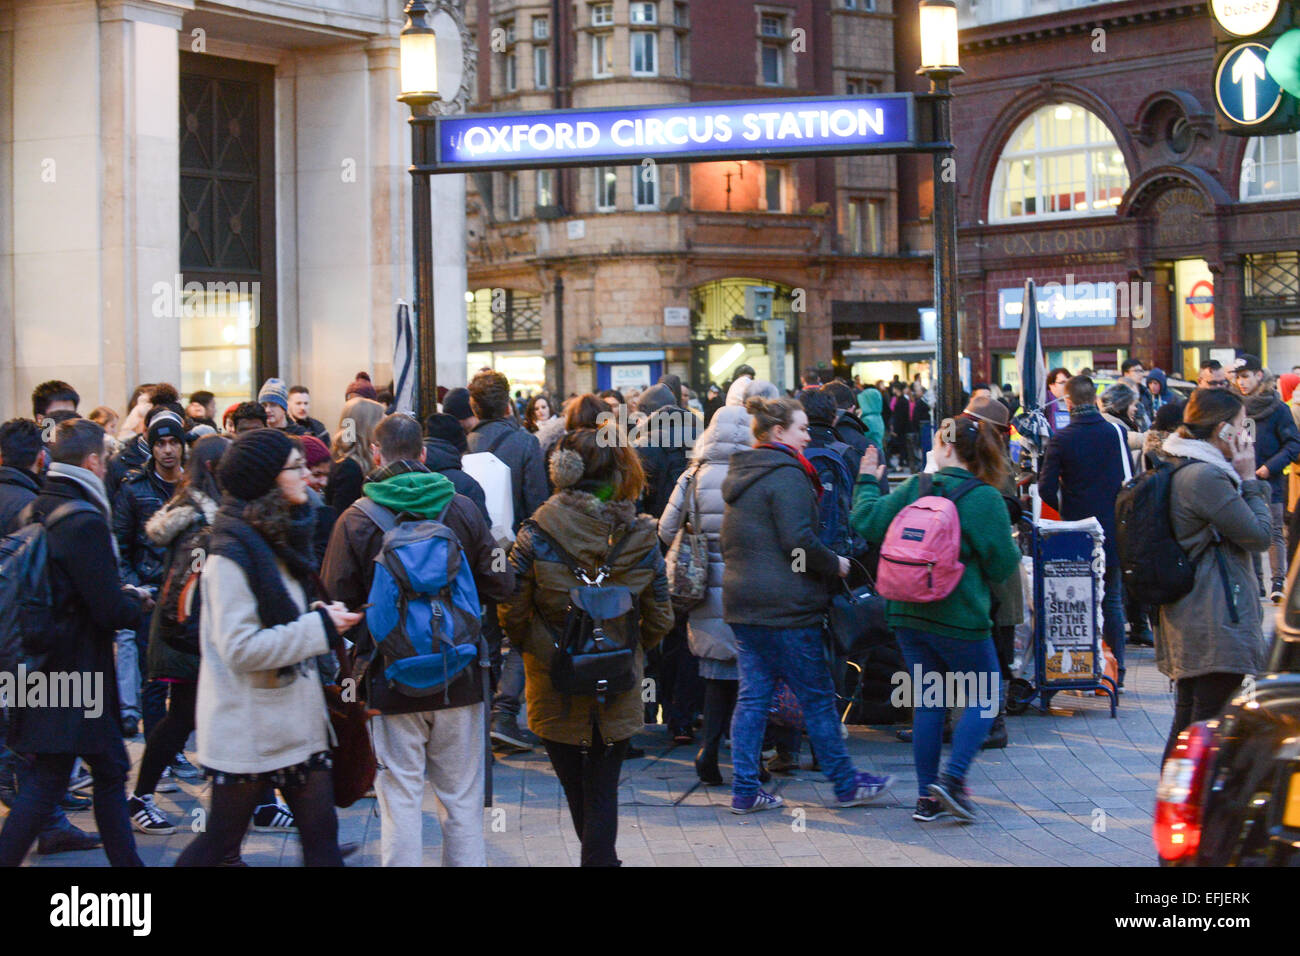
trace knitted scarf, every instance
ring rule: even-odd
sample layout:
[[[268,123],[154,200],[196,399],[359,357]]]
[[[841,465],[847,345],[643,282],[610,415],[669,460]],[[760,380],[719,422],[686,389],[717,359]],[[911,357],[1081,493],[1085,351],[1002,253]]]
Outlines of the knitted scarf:
[[[297,620],[302,613],[282,583],[276,559],[280,559],[303,588],[309,603],[315,590],[313,568],[302,548],[296,546],[303,530],[301,523],[290,518],[285,522],[290,530],[288,534],[267,536],[264,529],[255,525],[263,523],[249,513],[268,508],[254,509],[253,505],[274,504],[260,499],[256,502],[249,502],[227,495],[223,499],[212,525],[209,553],[220,555],[236,563],[243,571],[257,605],[259,618],[265,627],[279,626]],[[278,496],[278,488],[268,494]]]

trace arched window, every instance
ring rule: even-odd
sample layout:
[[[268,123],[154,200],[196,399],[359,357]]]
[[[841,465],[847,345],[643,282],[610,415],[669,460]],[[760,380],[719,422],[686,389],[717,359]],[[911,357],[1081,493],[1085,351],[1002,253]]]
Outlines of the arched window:
[[[1239,197],[1241,201],[1258,201],[1300,196],[1300,133],[1288,133],[1274,136],[1253,138],[1249,140],[1242,163]]]
[[[1055,217],[1096,215],[1114,211],[1131,181],[1124,157],[1108,128],[1096,115],[1075,104],[1061,103],[1039,108],[1016,128],[999,159],[990,200],[989,222],[1007,222],[1029,217]]]

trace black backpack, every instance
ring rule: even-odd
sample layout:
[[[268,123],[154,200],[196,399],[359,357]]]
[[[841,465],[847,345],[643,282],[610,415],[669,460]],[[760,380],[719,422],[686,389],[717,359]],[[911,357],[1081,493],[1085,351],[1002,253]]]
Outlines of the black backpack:
[[[849,521],[854,490],[854,476],[849,468],[848,456],[853,450],[848,444],[837,440],[816,447],[809,445],[803,454],[813,467],[823,491],[820,499],[817,534],[820,541],[838,554],[851,557],[860,556],[865,550],[865,544],[852,530]]]
[[[85,501],[72,501],[58,506],[42,520],[32,520],[32,506],[28,505],[20,516],[18,530],[0,540],[0,672],[13,673],[21,662],[31,671],[42,669],[54,645],[55,629],[53,600],[48,571],[48,529],[65,519],[79,513],[99,513],[95,506]]]
[[[204,526],[188,536],[173,553],[171,564],[158,595],[155,613],[158,637],[171,648],[186,654],[200,655],[201,586],[202,557],[206,555],[211,535],[211,526]]]
[[[566,696],[595,696],[603,706],[607,696],[620,694],[632,689],[635,679],[635,649],[639,641],[639,613],[635,597],[628,586],[604,583],[630,536],[630,531],[614,542],[594,576],[587,573],[565,548],[530,519],[526,523],[536,536],[548,544],[582,584],[569,590],[570,601],[561,630],[557,632],[539,615],[552,636],[555,650],[552,660],[550,677],[555,690]]]
[[[1196,566],[1174,537],[1171,516],[1171,495],[1174,475],[1192,461],[1176,466],[1162,459],[1151,469],[1131,479],[1122,486],[1116,498],[1116,540],[1125,591],[1141,602],[1152,606],[1169,604],[1188,594],[1194,586]]]

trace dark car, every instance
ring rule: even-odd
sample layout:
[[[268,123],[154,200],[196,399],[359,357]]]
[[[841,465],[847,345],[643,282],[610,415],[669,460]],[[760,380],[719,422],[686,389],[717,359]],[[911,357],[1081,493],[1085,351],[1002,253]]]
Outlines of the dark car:
[[[1296,586],[1298,564],[1291,567],[1284,604],[1278,609],[1276,633],[1265,672],[1252,681],[1250,677],[1219,718],[1190,725],[1182,734],[1162,769],[1155,810],[1154,837],[1162,865],[1201,866],[1300,866],[1300,590]]]

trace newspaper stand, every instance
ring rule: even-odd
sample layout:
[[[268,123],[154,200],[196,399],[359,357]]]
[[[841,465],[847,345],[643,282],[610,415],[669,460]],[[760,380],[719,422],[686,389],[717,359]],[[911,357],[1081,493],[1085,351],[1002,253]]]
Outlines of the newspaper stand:
[[[1037,697],[1039,710],[1046,711],[1054,694],[1064,690],[1103,691],[1109,698],[1111,718],[1116,717],[1118,700],[1116,684],[1105,672],[1104,655],[1101,646],[1100,567],[1094,534],[1086,528],[1094,519],[1084,522],[1024,521],[1021,526],[1028,531],[1034,570],[1033,682],[1021,683],[1017,701],[1023,709]]]

